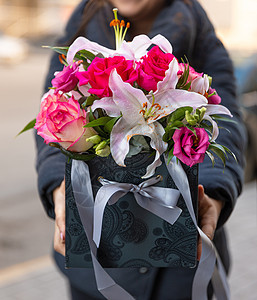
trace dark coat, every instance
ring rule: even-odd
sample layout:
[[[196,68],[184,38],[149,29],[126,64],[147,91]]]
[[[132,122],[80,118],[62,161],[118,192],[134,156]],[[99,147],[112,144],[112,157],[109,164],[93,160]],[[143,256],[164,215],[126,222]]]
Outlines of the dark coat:
[[[220,160],[216,158],[216,164],[213,169],[210,159],[206,158],[200,166],[199,183],[204,186],[206,194],[215,199],[222,200],[224,204],[218,224],[214,241],[227,270],[229,266],[229,258],[223,225],[231,214],[237,198],[241,192],[243,181],[243,168],[244,162],[243,155],[246,136],[236,96],[236,90],[232,64],[230,59],[220,40],[216,36],[212,25],[203,9],[196,0],[176,0],[167,2],[167,6],[159,13],[148,36],[152,37],[159,33],[165,36],[173,46],[173,52],[176,57],[180,58],[186,55],[190,63],[197,71],[206,73],[213,77],[212,87],[216,89],[222,100],[222,104],[230,109],[237,123],[225,123],[230,132],[221,128],[218,142],[230,148],[237,155],[238,162],[229,157],[225,170]],[[155,299],[188,299],[190,292],[190,286],[194,270],[161,270],[155,269],[144,271],[135,269],[134,271],[129,270],[115,271],[113,277],[118,279],[117,281],[139,299],[149,299],[152,292],[150,287],[154,285],[156,290],[160,291]],[[50,217],[54,219],[54,210],[52,198],[52,190],[61,184],[63,178],[66,158],[58,150],[44,144],[42,138],[36,135],[37,152],[38,190],[46,212]],[[89,294],[93,298],[99,294],[96,290],[92,270],[80,270],[74,269],[64,270],[64,261],[61,255],[55,255],[59,266],[67,275],[72,283]],[[97,14],[88,25],[85,36],[89,39],[110,48],[114,47],[113,37],[102,18]],[[79,26],[84,8],[87,1],[83,0],[78,6],[69,20],[64,37],[58,42],[62,44],[71,39]],[[51,60],[49,72],[46,79],[45,92],[50,85],[55,71],[63,69],[55,53]],[[180,294],[177,298],[170,295],[173,278],[177,279],[173,289],[180,288]],[[178,284],[180,275],[184,278],[182,283]],[[185,288],[187,279],[189,288]]]

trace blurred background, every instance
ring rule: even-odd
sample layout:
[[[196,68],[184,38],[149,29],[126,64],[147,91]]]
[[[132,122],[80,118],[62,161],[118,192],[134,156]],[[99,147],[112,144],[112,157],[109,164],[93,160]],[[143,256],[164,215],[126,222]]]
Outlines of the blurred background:
[[[64,279],[57,271],[51,259],[52,243],[54,224],[45,214],[37,194],[37,186],[35,168],[35,151],[32,131],[16,137],[17,133],[38,113],[39,103],[43,88],[43,81],[48,68],[51,51],[40,47],[44,45],[54,45],[55,38],[62,34],[66,22],[78,0],[0,0],[0,91],[1,95],[0,124],[1,142],[0,155],[1,159],[0,198],[0,300],[68,299]],[[233,260],[230,280],[232,291],[232,299],[256,299],[257,285],[257,268],[256,205],[257,201],[256,190],[257,160],[257,49],[257,0],[200,0],[206,10],[216,29],[218,35],[229,51],[235,65],[238,88],[249,139],[247,153],[246,181],[243,193],[232,216],[227,224]]]

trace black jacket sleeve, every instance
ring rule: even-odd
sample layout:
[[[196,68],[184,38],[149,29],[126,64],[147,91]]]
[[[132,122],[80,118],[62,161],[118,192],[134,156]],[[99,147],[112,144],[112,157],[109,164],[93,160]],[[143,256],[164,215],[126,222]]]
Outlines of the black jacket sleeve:
[[[36,168],[38,175],[38,189],[40,198],[47,213],[49,217],[53,218],[55,217],[52,193],[55,188],[59,186],[64,178],[64,175],[66,158],[58,149],[51,147],[45,144],[43,140],[39,135],[35,134],[36,145],[37,153],[36,164]],[[63,37],[57,41],[56,45],[61,45],[71,39],[77,30],[79,26],[84,8],[87,1],[83,0],[77,7],[74,11],[66,26],[65,33]],[[59,61],[58,53],[54,53],[51,58],[49,70],[45,81],[44,92],[47,92],[49,87],[51,86],[51,81],[54,76],[54,72],[58,70],[62,70],[63,66]]]
[[[237,163],[229,154],[225,169],[221,161],[217,156],[214,168],[209,158],[205,158],[204,163],[200,164],[200,168],[199,183],[205,187],[206,194],[215,199],[224,201],[224,207],[220,217],[218,226],[221,226],[228,218],[235,204],[237,198],[242,191],[244,159],[244,150],[246,143],[246,134],[239,106],[238,100],[236,96],[236,89],[232,63],[222,43],[217,37],[211,24],[205,12],[197,1],[191,0],[191,8],[196,21],[197,31],[193,56],[193,64],[197,70],[209,74],[213,79],[212,87],[216,89],[222,100],[221,104],[227,107],[231,112],[236,123],[219,122],[219,126],[228,128],[228,130],[221,128],[217,142],[228,147],[237,157]]]

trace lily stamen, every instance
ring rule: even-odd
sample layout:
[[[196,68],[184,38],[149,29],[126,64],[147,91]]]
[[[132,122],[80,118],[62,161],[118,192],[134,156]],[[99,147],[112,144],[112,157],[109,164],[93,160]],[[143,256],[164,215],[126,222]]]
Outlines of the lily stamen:
[[[123,33],[123,29],[125,26],[125,21],[123,20],[120,21],[118,18],[118,13],[117,15],[118,10],[119,9],[115,8],[113,10],[114,15],[114,19],[110,22],[110,26],[114,28],[115,35],[116,49],[117,50],[119,49],[121,45],[125,38],[126,32],[127,34],[127,30],[130,26],[130,25],[129,21],[126,25],[126,27]]]
[[[155,106],[158,110],[162,108],[161,107],[158,103],[156,103],[152,105],[154,107]]]

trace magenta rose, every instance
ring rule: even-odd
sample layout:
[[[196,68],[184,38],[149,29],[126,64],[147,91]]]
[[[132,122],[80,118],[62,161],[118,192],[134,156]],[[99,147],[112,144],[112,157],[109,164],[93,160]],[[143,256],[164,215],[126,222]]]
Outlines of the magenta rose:
[[[205,153],[209,145],[209,137],[205,129],[201,128],[195,128],[196,136],[192,131],[185,127],[181,127],[183,128],[175,130],[173,137],[174,143],[174,147],[173,154],[185,164],[191,167],[195,164],[203,162],[205,155]]]
[[[147,91],[156,91],[158,82],[163,80],[165,73],[169,66],[170,62],[174,59],[174,55],[170,53],[166,53],[162,52],[158,46],[154,46],[147,54],[146,56],[142,57],[142,62],[139,63],[138,68],[138,79],[137,81],[138,85]]]
[[[109,79],[111,71],[116,67],[117,72],[121,77],[124,82],[128,82],[132,85],[137,79],[137,71],[134,67],[134,60],[127,60],[122,56],[113,56],[115,57],[102,58],[96,57],[92,62],[86,71],[82,72],[78,72],[76,76],[79,80],[79,85],[81,86],[85,85],[89,83],[91,87],[88,91],[89,93],[97,95],[99,98],[108,97],[112,96],[112,92],[109,87]]]
[[[215,94],[207,98],[208,102],[208,104],[220,104],[221,100],[220,96],[219,96],[214,88],[213,90],[210,86],[208,93],[210,95],[215,92]]]
[[[95,130],[91,128],[84,128],[83,126],[87,123],[86,112],[80,108],[79,102],[72,97],[68,98],[59,93],[54,93],[52,90],[43,96],[43,100],[41,103],[41,108],[36,120],[35,128],[37,129],[37,133],[44,139],[45,143],[56,142],[60,144],[64,148],[76,152],[82,152],[87,150],[94,145],[90,142],[86,142],[86,139],[91,136],[96,134]]]
[[[63,70],[59,72],[56,72],[55,77],[52,81],[52,85],[58,93],[58,91],[61,91],[65,93],[69,92],[75,88],[77,86],[78,80],[76,76],[77,71],[78,72],[80,62],[75,62],[74,63],[68,66],[64,66]]]

